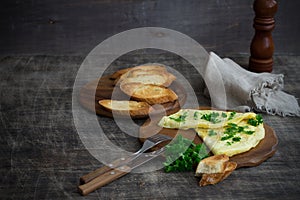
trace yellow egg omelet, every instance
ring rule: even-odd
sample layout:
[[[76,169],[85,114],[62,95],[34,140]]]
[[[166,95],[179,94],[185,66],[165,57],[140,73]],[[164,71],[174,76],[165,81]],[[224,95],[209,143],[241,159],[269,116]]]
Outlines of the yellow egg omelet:
[[[198,134],[213,153],[215,155],[224,154],[230,157],[237,154],[249,151],[252,148],[256,146],[263,139],[265,135],[265,131],[262,123],[256,127],[247,124],[245,120],[241,122],[232,126],[227,126],[222,128],[216,129],[203,129],[199,128],[195,129]]]
[[[252,118],[255,118],[256,114],[254,113],[241,113],[210,110],[185,109],[182,109],[176,113],[169,116],[165,116],[160,120],[159,125],[166,128],[173,128],[186,130],[192,128],[218,128],[226,126],[229,123],[239,123],[240,121]]]
[[[192,128],[197,132],[204,142],[215,155],[224,154],[228,156],[231,156],[248,151],[259,143],[265,137],[265,132],[261,116],[251,112],[247,113],[241,113],[210,110],[182,109],[176,113],[162,118],[159,123],[160,126],[166,128],[173,128],[186,130]]]

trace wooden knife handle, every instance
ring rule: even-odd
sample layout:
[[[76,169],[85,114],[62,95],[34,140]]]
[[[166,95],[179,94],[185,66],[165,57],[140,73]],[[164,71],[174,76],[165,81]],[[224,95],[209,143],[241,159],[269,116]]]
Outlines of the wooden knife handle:
[[[127,174],[131,171],[131,168],[127,166],[122,166],[115,169],[111,169],[103,174],[95,178],[89,182],[85,184],[81,185],[78,186],[78,189],[81,194],[85,196],[86,195],[105,185],[110,183],[115,180]]]
[[[121,158],[114,161],[107,166],[104,166],[93,171],[87,174],[80,177],[80,184],[85,184],[89,182],[99,176],[109,171],[114,168],[118,167],[119,166],[123,164],[121,163],[125,163],[125,164],[130,160],[130,156],[129,158]]]

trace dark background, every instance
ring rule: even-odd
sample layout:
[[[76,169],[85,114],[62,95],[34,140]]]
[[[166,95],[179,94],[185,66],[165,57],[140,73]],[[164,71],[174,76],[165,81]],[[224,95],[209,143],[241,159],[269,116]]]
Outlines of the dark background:
[[[123,31],[133,28],[151,26],[173,29],[188,35],[204,46],[208,51],[212,50],[221,55],[249,54],[249,46],[254,33],[252,22],[254,15],[252,8],[253,0],[2,0],[0,10],[0,55],[24,54],[73,55],[85,55],[106,38]],[[279,9],[275,17],[276,21],[276,27],[273,34],[276,49],[275,54],[300,55],[299,39],[300,31],[300,18],[299,14],[300,0],[278,0]]]
[[[248,64],[250,43],[254,33],[252,26],[254,15],[252,8],[253,0],[79,0],[2,0],[0,4],[0,157],[0,199],[155,199],[299,199],[300,189],[300,148],[300,118],[263,115],[265,120],[276,132],[279,142],[277,150],[274,156],[257,167],[237,169],[227,180],[215,186],[199,188],[193,172],[170,174],[159,171],[142,174],[131,174],[102,188],[85,198],[77,193],[78,178],[102,165],[90,154],[82,143],[74,126],[72,111],[72,99],[73,85],[79,68],[86,55],[98,44],[109,37],[122,31],[134,28],[151,26],[162,27],[177,30],[195,39],[209,51],[214,51],[221,56],[228,56],[238,63],[244,66]],[[299,72],[300,60],[300,25],[300,0],[277,0],[279,8],[275,17],[276,25],[273,35],[275,44],[274,73],[281,73],[285,75],[285,91],[300,98],[300,76]],[[186,77],[200,94],[199,83],[202,78],[191,70],[192,66],[176,56],[167,54],[153,55],[138,50],[136,55],[132,54],[123,56],[116,60],[114,67],[127,66],[155,61],[174,67],[182,68]],[[113,119],[98,117],[104,124],[107,132],[111,137],[112,141],[126,149],[137,150],[140,144],[136,138],[131,139],[114,125]],[[200,104],[206,104],[203,98]]]

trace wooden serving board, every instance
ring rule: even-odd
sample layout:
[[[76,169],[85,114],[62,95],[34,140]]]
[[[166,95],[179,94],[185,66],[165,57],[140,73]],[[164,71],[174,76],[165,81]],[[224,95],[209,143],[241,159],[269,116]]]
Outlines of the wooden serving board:
[[[98,103],[99,100],[106,99],[111,99],[113,94],[114,100],[127,100],[130,98],[126,94],[121,91],[119,87],[114,84],[116,78],[119,78],[115,75],[121,75],[121,69],[120,73],[116,72],[113,74],[101,77],[99,80],[95,80],[88,83],[81,88],[79,94],[79,101],[83,107],[93,112],[96,112],[96,114],[105,116],[109,117],[113,117],[112,113],[102,108]],[[176,112],[180,109],[180,105],[184,104],[186,100],[186,92],[182,86],[179,82],[175,80],[169,87],[171,89],[177,94],[178,100],[171,102],[161,104],[168,115]],[[146,118],[149,116],[148,115],[130,116],[135,119],[140,118]],[[159,110],[156,110],[156,113],[159,113]],[[96,85],[96,92],[94,89]],[[122,117],[121,115],[117,117]]]
[[[278,140],[274,130],[268,125],[264,124],[265,132],[265,138],[254,148],[247,152],[243,153],[230,157],[230,160],[237,163],[237,168],[244,167],[251,167],[256,166],[260,164],[266,160],[274,155],[278,142]],[[149,119],[141,126],[139,134],[140,134],[140,139],[143,143],[145,139],[157,133],[164,134],[170,136],[174,138],[178,134],[180,134],[187,138],[191,140],[196,144],[200,144],[204,142],[202,140],[193,129],[185,130],[172,129],[162,128],[157,125],[161,117],[154,117]],[[160,148],[167,144],[163,143],[155,148]]]

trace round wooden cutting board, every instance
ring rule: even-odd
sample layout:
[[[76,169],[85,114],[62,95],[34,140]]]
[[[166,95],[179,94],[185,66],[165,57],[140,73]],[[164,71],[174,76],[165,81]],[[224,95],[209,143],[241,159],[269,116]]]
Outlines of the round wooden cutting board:
[[[264,123],[265,133],[265,138],[254,148],[247,152],[243,153],[230,157],[230,160],[237,163],[237,168],[244,167],[251,167],[256,166],[260,164],[266,160],[274,155],[278,142],[277,136],[272,128]],[[187,138],[193,140],[194,144],[199,144],[203,142],[201,139],[193,129],[185,130],[172,129],[162,128],[157,125],[161,118],[156,117],[149,119],[141,126],[139,134],[140,134],[140,139],[143,143],[145,139],[157,133],[164,134],[170,136],[174,138],[177,134],[180,134]],[[167,143],[164,143],[156,148],[160,148]]]
[[[114,85],[115,81],[117,72],[113,74],[101,77],[99,80],[95,80],[88,83],[81,88],[79,94],[79,101],[83,107],[93,112],[95,112],[99,115],[107,116],[108,117],[113,117],[112,113],[102,108],[98,103],[99,100],[106,99],[111,99],[113,95],[113,100],[127,100],[130,98],[121,91],[119,87]],[[184,104],[186,100],[186,92],[182,86],[179,82],[175,80],[169,87],[171,89],[177,94],[178,100],[171,102],[161,104],[163,107],[162,112],[166,112],[168,115],[176,112],[180,109],[180,105]],[[134,119],[141,118],[147,118],[149,115],[140,115],[138,116],[130,116]],[[157,109],[155,113],[160,113]],[[94,89],[97,84],[96,91]],[[122,116],[116,116],[119,117],[124,117]]]

